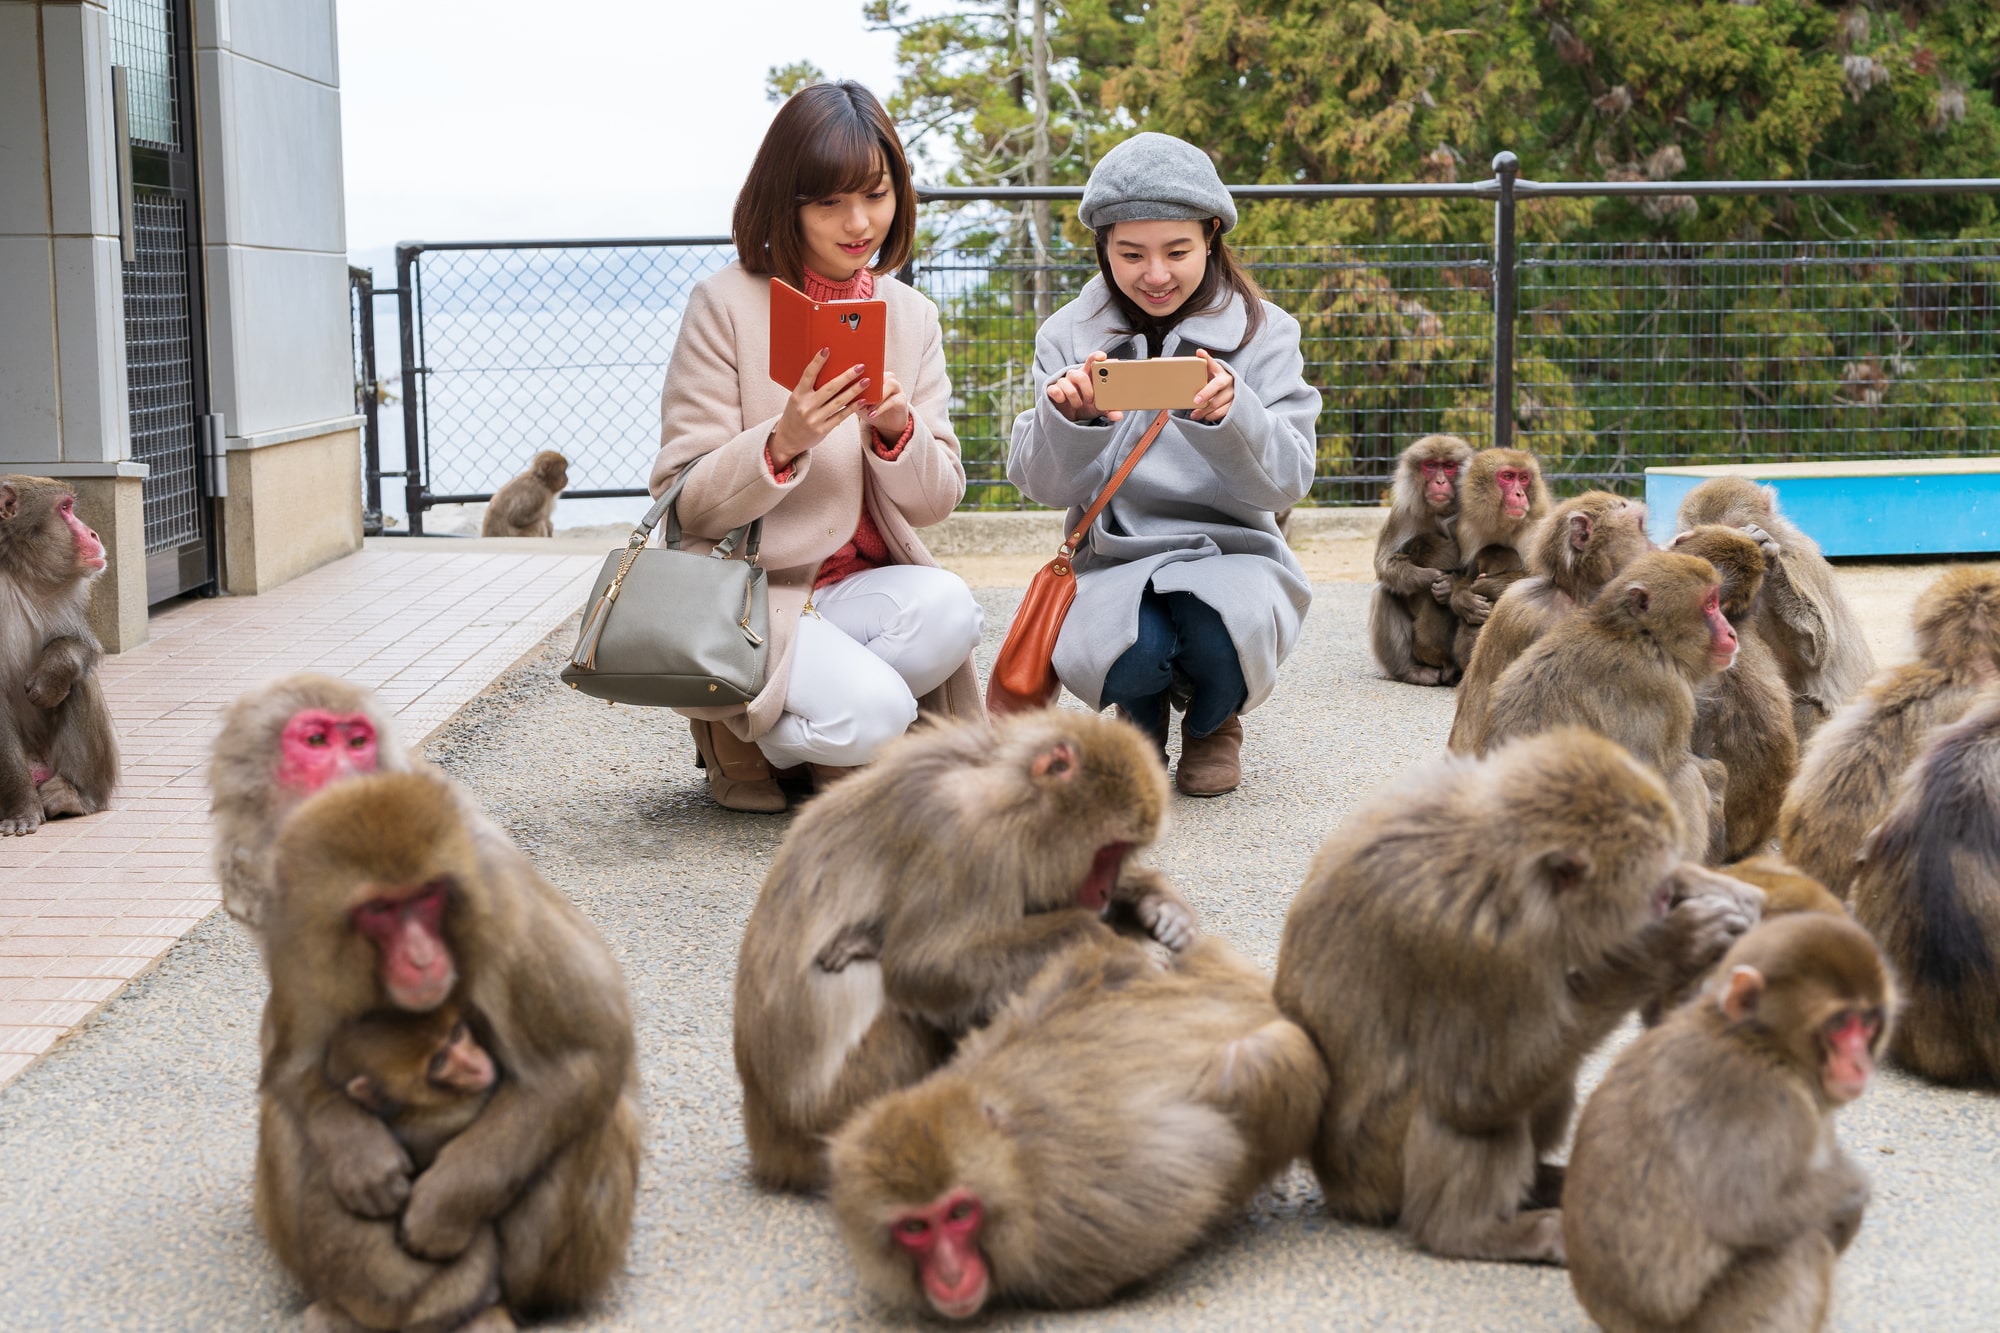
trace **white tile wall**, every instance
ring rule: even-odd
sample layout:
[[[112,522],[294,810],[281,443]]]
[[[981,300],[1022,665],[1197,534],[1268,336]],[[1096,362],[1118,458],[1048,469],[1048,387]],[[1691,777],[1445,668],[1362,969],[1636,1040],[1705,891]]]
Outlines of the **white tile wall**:
[[[229,204],[221,219],[227,231],[208,230],[208,240],[263,247],[345,253],[339,98],[337,90],[224,52],[217,58],[222,70],[223,119],[221,134],[231,138]]]
[[[106,11],[91,5],[43,5],[42,14],[53,230],[62,235],[116,234],[114,143]]]
[[[242,56],[331,86],[338,83],[335,5],[331,0],[215,0],[216,4],[227,7],[228,47]]]
[[[51,316],[51,243],[49,238],[0,236],[0,464],[58,460],[59,422],[53,322]]]
[[[0,3],[0,235],[47,233],[49,225],[45,162],[45,138],[41,94],[40,55],[34,6]]]
[[[353,398],[346,256],[228,247],[224,256],[211,246],[208,269],[211,284],[212,376],[217,408],[226,413],[226,429],[232,437],[271,431],[352,414]]]
[[[109,237],[58,237],[54,243],[58,351],[60,355],[63,462],[109,462],[129,457],[126,363],[123,348],[122,272],[117,239]]]

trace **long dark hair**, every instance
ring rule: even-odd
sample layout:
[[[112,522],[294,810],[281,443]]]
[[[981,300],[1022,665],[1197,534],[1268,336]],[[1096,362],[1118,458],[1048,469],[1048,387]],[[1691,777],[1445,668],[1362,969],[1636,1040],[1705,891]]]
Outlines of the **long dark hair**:
[[[1231,253],[1221,231],[1220,219],[1208,220],[1208,256],[1203,278],[1184,303],[1165,318],[1153,318],[1126,295],[1114,278],[1108,256],[1109,235],[1115,223],[1103,227],[1094,234],[1099,271],[1105,283],[1109,305],[1119,313],[1124,324],[1117,332],[1146,337],[1150,355],[1158,355],[1166,334],[1187,316],[1214,312],[1226,306],[1232,294],[1245,302],[1246,326],[1242,340],[1233,351],[1239,351],[1256,337],[1265,320],[1262,289]]]
[[[870,190],[886,170],[898,207],[871,270],[878,275],[900,269],[912,255],[915,240],[917,200],[907,160],[892,120],[874,95],[858,82],[843,80],[807,86],[786,101],[769,127],[733,208],[732,237],[742,266],[753,275],[775,274],[796,286],[803,285],[804,253],[798,210],[804,204],[833,195]]]

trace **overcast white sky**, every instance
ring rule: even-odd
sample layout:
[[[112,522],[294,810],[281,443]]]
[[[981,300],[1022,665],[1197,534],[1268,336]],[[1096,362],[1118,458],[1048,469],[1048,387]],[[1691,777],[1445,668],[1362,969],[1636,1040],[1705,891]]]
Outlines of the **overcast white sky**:
[[[860,0],[588,0],[564,7],[528,0],[340,0],[338,21],[349,253],[371,255],[401,240],[726,234],[731,203],[775,107],[763,97],[764,73],[772,66],[810,58],[831,76],[857,78],[885,98],[894,78],[893,36],[863,31]]]

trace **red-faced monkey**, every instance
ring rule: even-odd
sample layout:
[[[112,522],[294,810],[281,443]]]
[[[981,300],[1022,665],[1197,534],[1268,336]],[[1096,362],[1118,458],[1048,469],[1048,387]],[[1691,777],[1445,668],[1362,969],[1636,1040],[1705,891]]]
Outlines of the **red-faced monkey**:
[[[1646,507],[1606,491],[1591,491],[1562,502],[1538,528],[1527,558],[1531,575],[1510,586],[1496,602],[1480,632],[1457,692],[1455,717],[1448,744],[1452,752],[1470,755],[1481,752],[1492,689],[1501,674],[1552,626],[1595,598],[1612,576],[1651,547],[1646,531]]]
[[[734,1031],[752,1176],[770,1188],[812,1188],[824,1183],[824,1140],[865,1102],[920,1078],[942,1062],[952,1039],[983,1023],[1055,953],[1078,940],[1106,937],[1105,911],[1128,915],[1169,947],[1184,947],[1194,936],[1193,913],[1153,870],[1125,865],[1158,834],[1167,796],[1163,766],[1137,727],[1077,711],[1052,709],[1013,716],[992,729],[974,722],[914,731],[807,807],[779,849],[745,931],[736,977]]]
[[[1055,960],[942,1070],[865,1108],[835,1137],[831,1149],[831,1200],[865,1285],[893,1306],[963,1319],[994,1303],[1087,1307],[1167,1267],[1308,1147],[1325,1097],[1328,1073],[1309,1037],[1276,1011],[1267,980],[1211,936],[1161,965],[1142,944],[1122,939],[1078,946]]]
[[[106,567],[105,549],[97,534],[75,515],[75,494],[61,481],[12,474],[0,476],[0,691],[0,836],[30,834],[51,816],[92,814],[105,808],[119,777],[119,758],[114,727],[96,672],[103,653],[88,624],[89,585]]]
[[[1757,890],[1683,861],[1679,816],[1656,772],[1599,735],[1568,727],[1500,746],[1482,761],[1450,756],[1422,766],[1351,814],[1320,851],[1286,919],[1274,991],[1280,1010],[1311,1033],[1332,1072],[1332,1090],[1310,1159],[1331,1212],[1374,1224],[1398,1223],[1426,1250],[1449,1256],[1561,1262],[1560,1169],[1544,1163],[1567,1133],[1579,1063],[1638,1005],[1700,973],[1755,921],[1762,900]]]
[[[545,450],[536,453],[527,470],[511,479],[495,492],[484,514],[481,530],[482,537],[549,537],[553,535],[552,513],[558,498],[567,484],[568,470],[566,457],[559,452]]]
[[[1434,435],[1419,439],[1403,452],[1394,478],[1390,513],[1378,538],[1373,564],[1378,581],[1370,605],[1370,639],[1376,662],[1389,678],[1423,686],[1447,683],[1457,677],[1457,665],[1446,656],[1440,662],[1420,662],[1415,655],[1418,620],[1424,616],[1434,630],[1441,623],[1448,632],[1451,623],[1444,606],[1452,593],[1451,576],[1458,563],[1452,529],[1459,511],[1462,474],[1474,455],[1470,445],[1456,436]],[[1443,635],[1426,634],[1426,655],[1432,654]]]
[[[469,800],[435,775],[378,773],[331,784],[302,804],[285,822],[274,849],[275,886],[264,929],[271,988],[266,1013],[256,1197],[258,1221],[281,1261],[311,1286],[314,1270],[298,1234],[298,1208],[308,1173],[322,1169],[340,1205],[363,1217],[400,1217],[400,1240],[412,1256],[442,1263],[464,1255],[489,1226],[499,1237],[500,1298],[512,1312],[573,1307],[597,1293],[623,1263],[640,1151],[631,1013],[620,971],[594,928],[517,850],[467,817]],[[343,1027],[374,1013],[426,1014],[450,1002],[476,1017],[480,1043],[503,1073],[485,1106],[412,1182],[410,1156],[386,1125],[326,1078],[326,1058]],[[347,1293],[314,1288],[315,1297],[345,1305]]]
[[[1841,918],[1808,912],[1760,924],[1730,949],[1704,993],[1623,1051],[1581,1114],[1566,1183],[1564,1221],[1572,1284],[1586,1311],[1610,1333],[1685,1333],[1820,1329],[1830,1304],[1836,1258],[1857,1233],[1870,1192],[1866,1177],[1834,1140],[1831,1116],[1867,1088],[1890,1021],[1894,997],[1880,954],[1864,930]]]
[[[1468,465],[1454,536],[1462,562],[1454,580],[1449,605],[1460,624],[1454,646],[1455,663],[1462,670],[1469,664],[1483,624],[1506,589],[1527,575],[1527,553],[1537,527],[1550,511],[1550,497],[1537,461],[1530,453],[1512,449],[1481,450]]]
[[[1918,660],[1882,671],[1806,745],[1798,771],[1780,810],[1779,833],[1786,857],[1825,883],[1835,894],[1845,898],[1855,876],[1863,840],[1887,810],[1893,786],[1933,729],[1962,717],[1985,686],[2000,678],[2000,572],[1963,566],[1949,570],[1919,596],[1912,619]]]

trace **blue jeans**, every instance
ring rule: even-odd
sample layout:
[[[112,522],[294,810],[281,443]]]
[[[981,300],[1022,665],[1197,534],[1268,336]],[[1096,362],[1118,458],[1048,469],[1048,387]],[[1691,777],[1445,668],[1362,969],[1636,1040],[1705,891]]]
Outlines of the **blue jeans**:
[[[1219,614],[1188,592],[1162,593],[1148,587],[1141,597],[1137,639],[1112,666],[1104,681],[1103,700],[1123,707],[1143,729],[1163,741],[1167,731],[1169,695],[1176,667],[1193,689],[1183,723],[1188,734],[1202,738],[1215,732],[1247,702],[1247,686],[1234,645]]]

